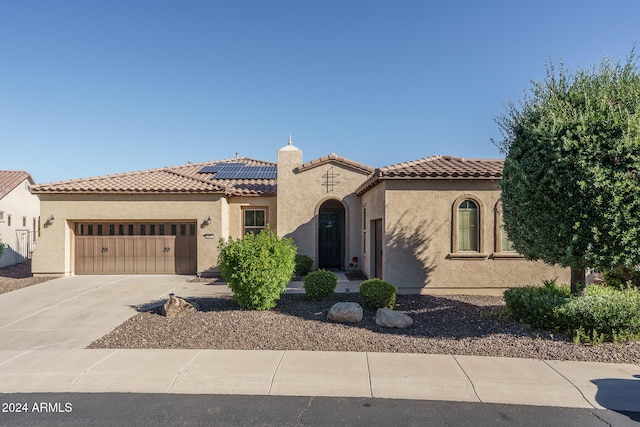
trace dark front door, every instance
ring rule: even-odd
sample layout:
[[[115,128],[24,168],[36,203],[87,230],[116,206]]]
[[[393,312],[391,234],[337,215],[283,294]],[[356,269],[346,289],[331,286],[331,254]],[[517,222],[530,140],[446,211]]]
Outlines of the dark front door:
[[[319,215],[319,268],[341,268],[341,263],[343,222],[342,217],[343,215],[341,211],[321,211]]]
[[[373,221],[372,220],[374,232],[374,239],[373,260],[374,266],[373,270],[375,278],[383,278],[382,265],[382,259],[383,255],[382,250],[382,219],[378,219]]]

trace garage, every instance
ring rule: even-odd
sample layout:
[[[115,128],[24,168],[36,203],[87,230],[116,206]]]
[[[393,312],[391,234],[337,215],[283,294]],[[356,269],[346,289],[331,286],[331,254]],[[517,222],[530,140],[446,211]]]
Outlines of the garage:
[[[197,266],[196,222],[124,222],[78,222],[74,223],[75,241],[75,274],[195,274]]]

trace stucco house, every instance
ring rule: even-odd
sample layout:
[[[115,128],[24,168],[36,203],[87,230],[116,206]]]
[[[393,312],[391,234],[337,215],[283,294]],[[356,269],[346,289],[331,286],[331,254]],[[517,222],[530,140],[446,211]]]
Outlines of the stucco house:
[[[290,142],[278,151],[277,164],[244,157],[32,186],[30,191],[40,197],[42,217],[52,219],[44,225],[33,261],[33,273],[37,275],[104,274],[216,274],[219,238],[237,237],[271,226],[282,236],[292,237],[300,252],[312,256],[315,268],[360,269],[370,277],[379,277],[397,286],[402,293],[500,292],[507,287],[539,283],[543,279],[569,280],[568,270],[528,261],[512,251],[509,241],[501,230],[499,178],[502,170],[502,160],[469,160],[445,156],[431,157],[376,169],[334,154],[303,163],[302,152]]]
[[[29,258],[37,240],[40,204],[37,196],[30,193],[29,188],[34,182],[30,174],[24,171],[14,171],[0,170],[0,241],[6,246],[0,260],[0,268],[25,261]]]

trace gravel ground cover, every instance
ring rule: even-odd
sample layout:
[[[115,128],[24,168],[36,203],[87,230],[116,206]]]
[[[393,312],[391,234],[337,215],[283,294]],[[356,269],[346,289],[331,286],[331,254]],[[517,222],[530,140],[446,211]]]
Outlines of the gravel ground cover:
[[[243,310],[229,297],[193,299],[201,310],[176,318],[167,318],[159,314],[159,308],[141,312],[89,346],[89,348],[192,349],[211,349],[343,351],[450,354],[465,355],[515,357],[543,359],[629,363],[640,364],[640,343],[604,344],[596,346],[577,344],[560,334],[525,329],[518,323],[502,319],[499,315],[504,306],[503,297],[475,296],[441,296],[397,295],[398,310],[414,318],[414,325],[406,329],[389,329],[375,325],[375,311],[364,308],[364,319],[356,324],[342,324],[327,320],[328,309],[335,303],[341,301],[359,302],[358,293],[334,294],[333,299],[314,302],[299,294],[284,294],[275,309],[268,311]]]
[[[299,294],[284,294],[275,309],[268,311],[242,310],[230,296],[194,299],[201,310],[178,318],[167,318],[160,315],[158,306],[165,301],[155,302],[156,308],[140,307],[140,313],[128,320],[105,336],[91,344],[88,348],[193,349],[263,349],[286,350],[387,352],[451,354],[626,363],[640,364],[640,342],[619,344],[607,343],[597,346],[577,344],[560,334],[531,330],[499,316],[504,304],[503,297],[451,295],[453,296],[397,295],[398,310],[414,318],[414,326],[403,330],[383,328],[375,324],[375,311],[364,308],[364,319],[357,324],[341,324],[327,320],[328,309],[336,302],[345,301],[359,302],[358,293],[334,294],[333,299],[314,302]],[[0,269],[0,294],[47,281],[54,277],[32,277],[30,261]]]
[[[22,288],[47,281],[52,279],[55,277],[33,277],[31,271],[31,261],[29,261],[1,268],[0,269],[0,294],[13,291]]]

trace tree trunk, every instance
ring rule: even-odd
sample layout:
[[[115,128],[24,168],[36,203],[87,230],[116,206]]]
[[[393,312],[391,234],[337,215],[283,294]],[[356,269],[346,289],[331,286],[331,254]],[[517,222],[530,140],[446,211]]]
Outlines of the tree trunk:
[[[571,281],[570,286],[572,295],[582,295],[585,287],[586,279],[585,270],[577,268],[571,267]]]

